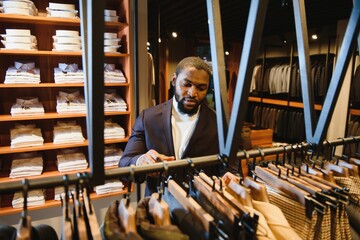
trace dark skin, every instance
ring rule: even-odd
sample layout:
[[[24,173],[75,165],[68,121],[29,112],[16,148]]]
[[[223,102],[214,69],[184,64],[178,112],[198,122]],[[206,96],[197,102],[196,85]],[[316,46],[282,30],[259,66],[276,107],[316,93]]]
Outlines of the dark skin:
[[[193,67],[189,67],[183,69],[177,76],[174,72],[172,79],[172,84],[175,88],[175,99],[178,101],[180,110],[182,112],[190,115],[196,113],[202,101],[205,99],[209,85],[210,77],[206,71],[202,70],[198,70]],[[159,153],[155,149],[151,149],[137,160],[137,165],[143,165],[152,164],[161,161],[171,161],[175,160],[175,156],[167,156],[163,154]]]

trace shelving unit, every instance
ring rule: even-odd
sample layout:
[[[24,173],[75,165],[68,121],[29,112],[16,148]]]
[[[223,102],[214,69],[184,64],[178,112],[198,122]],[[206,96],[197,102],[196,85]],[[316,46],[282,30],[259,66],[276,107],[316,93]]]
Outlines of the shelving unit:
[[[303,103],[301,102],[289,101],[285,100],[273,99],[267,98],[253,97],[249,97],[249,99],[247,99],[251,102],[254,102],[270,104],[280,106],[287,106],[297,108],[303,108]],[[316,110],[320,110],[322,109],[322,105],[318,104],[315,104],[314,109]]]
[[[58,84],[54,82],[54,68],[60,63],[77,64],[82,69],[82,52],[68,52],[52,51],[53,37],[56,30],[76,30],[80,32],[80,20],[50,17],[46,17],[46,9],[49,1],[33,0],[39,11],[39,16],[26,16],[0,13],[0,33],[5,35],[5,29],[30,29],[32,35],[36,36],[38,50],[16,50],[0,49],[0,159],[2,166],[0,173],[0,184],[20,180],[16,178],[11,180],[8,176],[10,170],[13,153],[38,152],[43,155],[44,163],[44,170],[42,175],[28,178],[43,178],[67,174],[72,172],[58,173],[56,166],[56,151],[60,149],[79,148],[83,150],[86,156],[88,141],[68,144],[53,144],[53,128],[57,121],[74,120],[81,125],[83,134],[86,140],[86,114],[80,113],[68,114],[60,114],[56,112],[56,97],[59,91],[66,89],[77,89],[84,95],[84,84],[80,83],[68,84]],[[104,141],[105,145],[114,144],[120,148],[124,148],[128,140],[131,131],[132,87],[132,62],[131,29],[129,0],[106,0],[105,8],[115,10],[119,16],[119,22],[105,22],[105,32],[116,32],[121,41],[121,46],[118,53],[105,53],[105,63],[115,64],[116,68],[122,70],[126,78],[126,83],[104,83],[105,89],[113,89],[127,102],[127,111],[105,112],[105,120],[111,119],[125,129],[125,138],[117,139],[108,139]],[[16,123],[27,124],[34,124],[41,130],[44,141],[43,146],[16,148],[10,148],[10,131]],[[13,66],[15,61],[28,62],[35,62],[35,66],[40,69],[40,84],[4,84],[5,75],[8,67]],[[38,97],[45,110],[45,114],[28,116],[11,116],[10,111],[12,106],[18,97]],[[13,209],[11,205],[0,203],[0,216],[20,212],[22,209]],[[60,206],[60,202],[52,200],[47,194],[46,204],[38,207],[28,207],[29,210],[39,209],[56,206]],[[127,189],[123,191],[112,194],[99,195],[92,193],[92,198],[99,198],[126,193]],[[74,4],[79,11],[79,5],[77,1],[63,0],[63,3]],[[12,196],[2,196],[2,199],[7,199]]]

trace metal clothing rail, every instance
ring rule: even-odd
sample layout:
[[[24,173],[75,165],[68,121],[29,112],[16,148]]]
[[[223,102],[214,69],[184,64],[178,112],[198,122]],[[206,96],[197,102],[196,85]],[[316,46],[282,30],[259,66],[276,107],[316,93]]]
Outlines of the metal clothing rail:
[[[218,155],[209,155],[209,156],[190,158],[182,160],[157,163],[150,165],[134,166],[105,170],[105,179],[114,179],[122,177],[134,177],[148,173],[157,172],[165,172],[169,170],[184,168],[189,168],[208,165],[212,165],[224,163],[223,158]],[[33,189],[50,188],[52,187],[63,186],[65,181],[68,181],[68,184],[74,184],[78,182],[82,174],[79,173],[75,174],[71,174],[63,176],[57,176],[40,179],[26,179],[12,182],[0,185],[0,194],[6,194],[24,190],[25,185],[29,190]],[[248,157],[261,157],[283,153],[286,151],[286,147],[278,147],[272,148],[258,149],[246,151],[238,151],[237,156],[240,160]],[[340,146],[345,144],[360,143],[360,136],[344,138],[323,142],[324,146],[330,145],[332,147]],[[303,149],[311,149],[311,144],[305,143],[302,144]],[[90,181],[92,180],[92,175],[89,175]]]

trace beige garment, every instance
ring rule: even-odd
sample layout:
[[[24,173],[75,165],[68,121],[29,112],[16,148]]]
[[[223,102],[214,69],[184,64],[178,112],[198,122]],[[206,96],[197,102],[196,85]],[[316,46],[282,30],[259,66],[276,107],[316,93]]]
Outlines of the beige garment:
[[[275,237],[280,240],[282,239],[286,240],[290,240],[301,239],[300,237],[290,225],[284,215],[280,208],[270,203],[258,201],[253,200],[253,207],[257,210],[263,214],[267,222],[267,223]]]
[[[252,208],[247,206],[244,206],[249,212],[251,216],[255,216],[253,215],[256,214],[259,216],[256,234],[257,239],[277,239],[272,232],[263,214],[255,209]]]

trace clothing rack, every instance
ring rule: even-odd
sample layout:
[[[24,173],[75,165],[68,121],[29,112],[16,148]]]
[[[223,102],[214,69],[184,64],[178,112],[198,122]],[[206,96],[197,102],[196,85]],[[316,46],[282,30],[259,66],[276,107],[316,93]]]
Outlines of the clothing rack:
[[[156,163],[151,165],[134,166],[105,170],[105,179],[116,179],[122,177],[130,177],[131,179],[143,174],[155,172],[167,172],[168,170],[184,168],[191,168],[200,166],[220,164],[228,164],[228,159],[223,158],[219,155],[209,155],[209,156],[190,158],[182,160]],[[75,174],[68,174],[68,175],[52,177],[40,179],[25,179],[0,185],[0,194],[6,194],[13,193],[17,191],[23,191],[25,187],[30,190],[32,189],[49,188],[59,186],[63,186],[65,182],[68,184],[76,184],[81,178],[88,177],[91,182],[93,176],[91,174],[85,174],[77,173]],[[237,154],[237,158],[241,159],[261,157],[285,153],[297,144],[293,145],[290,145],[272,148],[258,149],[246,151],[239,151]],[[341,138],[323,142],[323,147],[334,147],[349,144],[360,144],[360,136],[355,137]],[[303,150],[318,150],[314,145],[307,143],[299,143]]]

